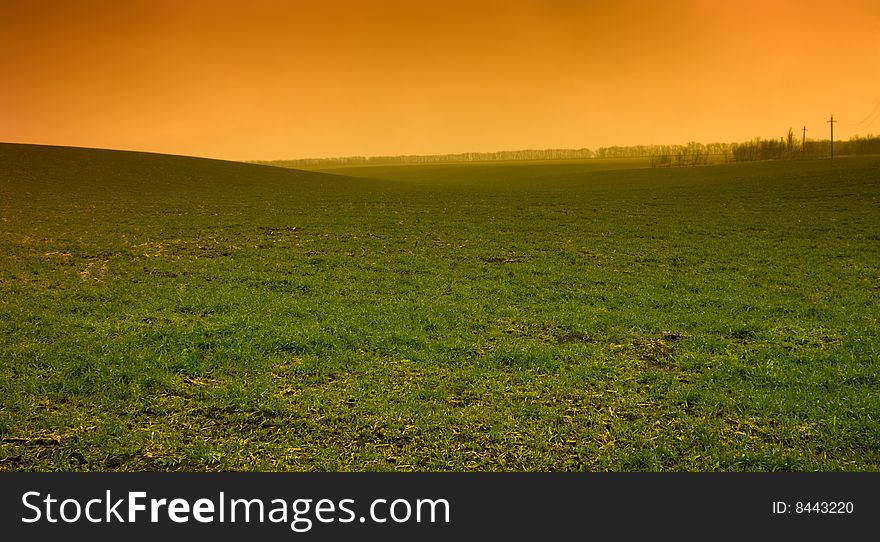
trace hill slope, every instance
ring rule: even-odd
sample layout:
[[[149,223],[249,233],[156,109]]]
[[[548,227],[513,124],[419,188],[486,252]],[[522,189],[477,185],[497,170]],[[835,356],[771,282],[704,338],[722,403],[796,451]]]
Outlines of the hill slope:
[[[169,233],[180,229],[195,230],[269,219],[286,213],[292,205],[300,209],[303,202],[313,203],[371,187],[371,182],[342,176],[220,160],[139,152],[84,148],[0,143],[0,208],[4,228],[7,232],[56,238],[65,232],[95,233],[90,227],[125,230],[127,225],[142,230],[156,229]]]
[[[0,143],[0,178],[5,188],[24,188],[28,190],[57,189],[60,183],[67,187],[79,189],[89,186],[98,189],[129,190],[139,192],[145,189],[161,187],[167,188],[204,186],[212,189],[253,187],[255,180],[273,183],[324,183],[341,177],[298,170],[195,157],[116,150],[7,143]]]

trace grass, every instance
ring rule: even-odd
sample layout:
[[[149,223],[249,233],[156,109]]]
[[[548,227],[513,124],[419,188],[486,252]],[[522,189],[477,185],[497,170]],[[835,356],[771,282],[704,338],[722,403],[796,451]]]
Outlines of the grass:
[[[600,161],[355,167],[312,172],[162,155],[1,144],[0,166],[0,470],[62,470],[743,471],[880,471],[880,309],[880,159],[873,157],[743,164],[656,170]]]

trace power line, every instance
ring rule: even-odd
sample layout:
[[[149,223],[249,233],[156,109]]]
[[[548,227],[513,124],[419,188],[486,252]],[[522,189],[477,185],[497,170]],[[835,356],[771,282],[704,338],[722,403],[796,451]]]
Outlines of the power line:
[[[874,123],[880,115],[880,101],[878,101],[874,107],[868,115],[858,122],[852,125],[847,125],[847,128],[852,131],[859,130],[868,126]]]

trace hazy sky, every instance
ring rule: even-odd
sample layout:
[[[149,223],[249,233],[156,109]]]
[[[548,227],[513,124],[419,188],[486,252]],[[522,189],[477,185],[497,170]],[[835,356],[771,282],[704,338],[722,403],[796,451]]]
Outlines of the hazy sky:
[[[828,116],[836,115],[835,138],[880,132],[880,3],[876,0],[693,0],[687,1],[469,0],[418,1],[292,0],[282,1],[94,0],[0,0],[0,141],[131,149],[243,160],[365,155],[420,154],[544,148],[573,148],[656,143],[728,142],[781,135],[806,125],[808,138],[828,137]]]

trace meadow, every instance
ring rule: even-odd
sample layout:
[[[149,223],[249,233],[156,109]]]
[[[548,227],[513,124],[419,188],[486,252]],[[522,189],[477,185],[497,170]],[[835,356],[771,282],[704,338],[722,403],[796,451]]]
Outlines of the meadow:
[[[342,167],[308,172],[248,164],[142,153],[0,144],[0,470],[57,471],[216,471],[878,471],[880,462],[880,157],[861,157],[651,169],[642,162],[604,160]]]

